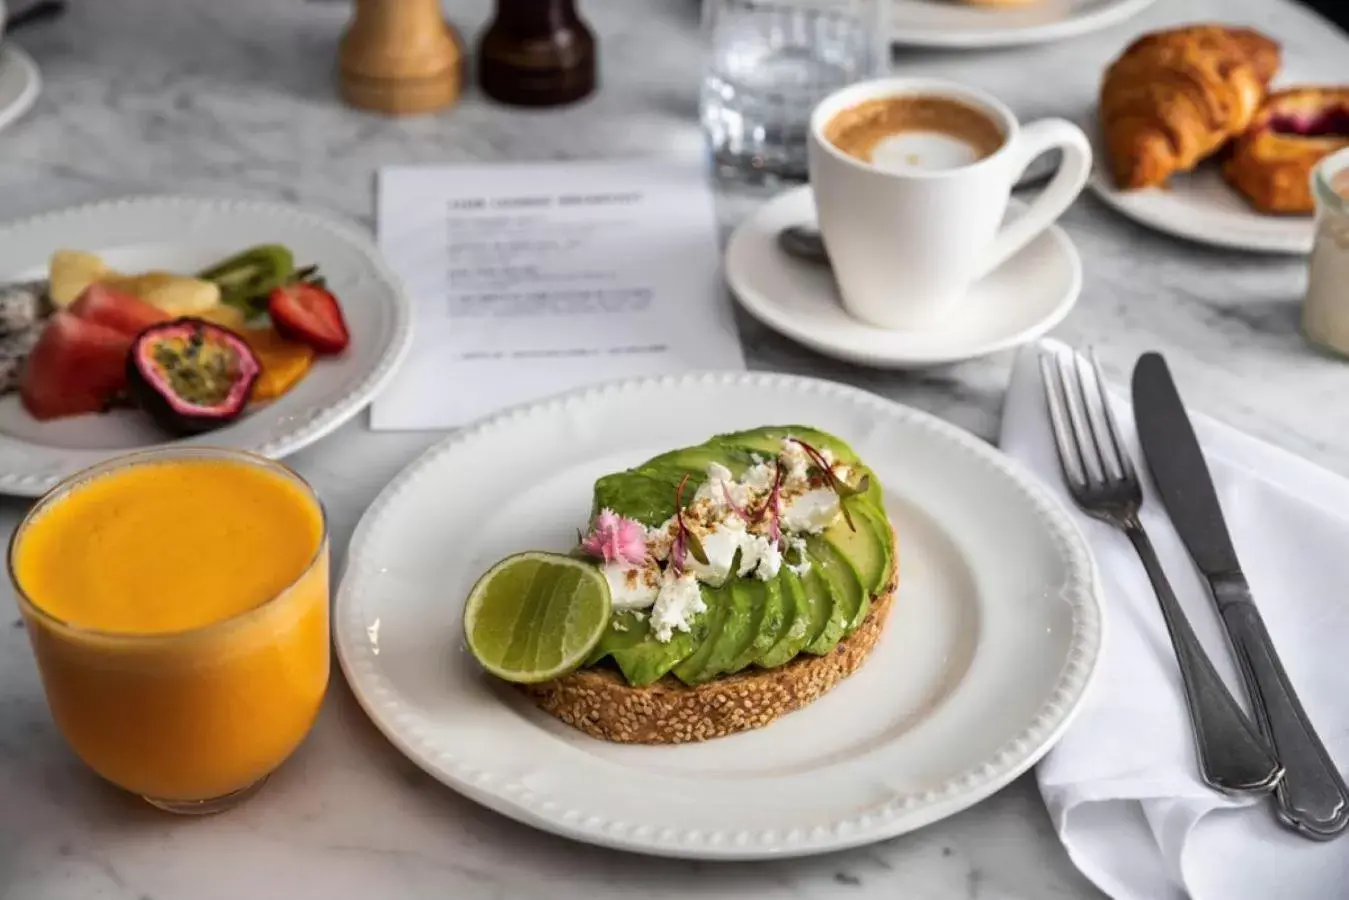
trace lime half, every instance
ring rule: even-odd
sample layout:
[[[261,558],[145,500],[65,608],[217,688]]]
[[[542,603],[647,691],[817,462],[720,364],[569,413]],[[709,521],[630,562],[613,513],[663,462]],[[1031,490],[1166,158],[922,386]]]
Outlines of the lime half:
[[[610,592],[605,576],[592,564],[572,557],[542,552],[528,552],[504,558],[478,580],[467,599],[464,615],[464,631],[469,648],[486,670],[502,679],[518,683],[537,683],[558,677],[580,667],[600,640],[609,621],[611,608]]]

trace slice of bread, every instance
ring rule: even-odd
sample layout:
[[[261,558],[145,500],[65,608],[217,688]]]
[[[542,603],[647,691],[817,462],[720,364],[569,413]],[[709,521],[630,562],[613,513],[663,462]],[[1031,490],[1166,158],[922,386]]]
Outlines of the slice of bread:
[[[618,743],[675,744],[705,740],[765,726],[782,716],[808,705],[858,669],[874,647],[884,627],[893,601],[897,579],[893,571],[888,589],[873,598],[869,615],[857,629],[825,656],[800,655],[784,666],[768,670],[754,668],[691,687],[668,675],[652,685],[634,688],[616,670],[605,668],[583,669],[546,683],[518,686],[544,711],[593,737]]]

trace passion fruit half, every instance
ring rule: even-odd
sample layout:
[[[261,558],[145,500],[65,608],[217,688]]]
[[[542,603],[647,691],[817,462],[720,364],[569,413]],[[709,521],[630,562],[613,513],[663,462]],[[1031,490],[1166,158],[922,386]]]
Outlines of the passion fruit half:
[[[243,413],[261,371],[260,361],[244,339],[230,330],[197,318],[182,318],[142,330],[133,343],[127,359],[128,392],[133,400],[167,430],[182,435],[201,433],[223,426]]]

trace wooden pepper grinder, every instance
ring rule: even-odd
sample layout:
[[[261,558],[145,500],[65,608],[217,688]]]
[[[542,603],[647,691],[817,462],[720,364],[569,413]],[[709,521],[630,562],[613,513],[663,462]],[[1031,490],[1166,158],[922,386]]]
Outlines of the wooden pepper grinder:
[[[478,50],[478,75],[481,88],[489,97],[510,105],[541,107],[562,105],[578,101],[589,95],[596,86],[596,49],[594,35],[578,14],[574,0],[496,0],[495,17],[480,39]]]
[[[459,98],[462,82],[462,51],[458,35],[444,19],[438,0],[355,0],[356,12],[341,42],[339,53],[339,78],[341,97],[354,107],[392,115],[409,115],[433,111],[453,104]]]

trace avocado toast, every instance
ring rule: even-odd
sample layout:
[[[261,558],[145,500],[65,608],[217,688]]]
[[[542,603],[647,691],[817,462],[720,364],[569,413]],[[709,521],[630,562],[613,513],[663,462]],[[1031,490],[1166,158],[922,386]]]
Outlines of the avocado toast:
[[[617,742],[661,744],[702,740],[762,726],[816,699],[861,666],[883,629],[896,582],[895,542],[877,478],[842,440],[816,429],[792,425],[717,435],[701,444],[664,453],[630,469],[601,477],[595,485],[589,525],[573,554],[598,566],[609,586],[610,618],[580,668],[542,682],[519,685],[542,709],[594,737]]]

